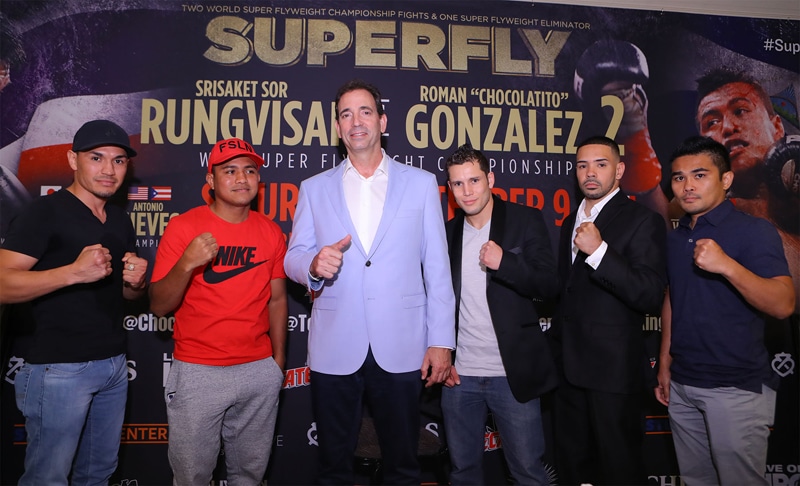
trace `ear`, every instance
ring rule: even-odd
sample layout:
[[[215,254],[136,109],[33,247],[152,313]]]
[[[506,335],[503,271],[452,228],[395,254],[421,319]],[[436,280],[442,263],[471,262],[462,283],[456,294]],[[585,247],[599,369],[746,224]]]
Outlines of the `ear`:
[[[779,115],[775,114],[771,120],[771,122],[776,131],[775,140],[782,138],[785,134],[784,126]]]
[[[617,163],[616,172],[616,180],[621,180],[625,171],[625,163],[621,161]]]
[[[73,171],[77,171],[77,153],[71,150],[67,150],[67,155],[68,161],[70,166]]]
[[[724,190],[727,192],[730,188],[734,179],[734,175],[733,171],[728,171],[722,174],[722,182]]]
[[[495,180],[494,174],[493,172],[489,172],[487,175],[489,187],[490,189],[493,188]]]
[[[213,169],[212,167],[212,172],[206,174],[206,182],[213,191],[214,187],[214,182]]]
[[[385,113],[380,116],[380,120],[381,134],[385,133],[388,121],[386,114]]]

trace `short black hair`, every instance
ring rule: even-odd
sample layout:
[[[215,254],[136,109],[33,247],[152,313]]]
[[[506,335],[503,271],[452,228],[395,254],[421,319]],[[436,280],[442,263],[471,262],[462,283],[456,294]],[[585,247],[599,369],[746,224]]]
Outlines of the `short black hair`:
[[[488,175],[490,171],[490,168],[488,160],[482,152],[474,148],[468,143],[460,146],[446,159],[446,168],[449,181],[449,167],[456,165],[461,165],[468,162],[476,162],[484,173]]]
[[[736,71],[726,68],[716,68],[711,70],[699,78],[697,80],[698,108],[701,101],[711,93],[720,89],[726,85],[734,83],[743,83],[752,87],[756,92],[766,109],[770,117],[774,116],[775,112],[770,97],[766,91],[757,80],[747,73],[742,71]]]
[[[353,79],[344,84],[338,90],[335,99],[335,116],[338,121],[339,117],[339,102],[342,96],[349,92],[362,89],[368,91],[373,97],[375,101],[378,115],[384,115],[384,109],[381,100],[381,94],[377,87],[365,81],[358,79]]]
[[[604,136],[591,136],[580,143],[577,148],[579,149],[585,146],[590,145],[603,145],[609,147],[619,160],[620,156],[620,149],[618,144],[613,140],[608,137]]]
[[[708,137],[698,136],[692,136],[683,141],[681,144],[673,153],[670,160],[671,165],[678,157],[704,154],[708,156],[719,170],[721,179],[723,173],[731,171],[731,166],[729,154],[725,146],[714,140]]]

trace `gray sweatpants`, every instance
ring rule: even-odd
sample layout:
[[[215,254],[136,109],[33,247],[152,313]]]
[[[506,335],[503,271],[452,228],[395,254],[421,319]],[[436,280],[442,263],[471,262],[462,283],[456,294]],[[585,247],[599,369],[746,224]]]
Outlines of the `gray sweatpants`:
[[[232,486],[247,486],[260,484],[265,473],[270,455],[278,407],[278,398],[283,382],[283,373],[272,358],[231,366],[208,366],[173,360],[165,389],[169,430],[168,458],[174,475],[173,484],[177,486],[206,486],[210,483],[220,450],[220,440],[223,444],[227,469],[227,485]]]

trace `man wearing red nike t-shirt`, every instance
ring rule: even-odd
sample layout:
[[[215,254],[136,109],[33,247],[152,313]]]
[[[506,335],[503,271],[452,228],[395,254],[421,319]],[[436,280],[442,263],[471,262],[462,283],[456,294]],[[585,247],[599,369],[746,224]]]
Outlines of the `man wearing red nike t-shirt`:
[[[264,163],[249,144],[237,138],[217,142],[209,157],[207,182],[215,194],[211,205],[198,207],[170,220],[158,248],[150,289],[151,309],[158,316],[175,311],[174,356],[165,389],[169,427],[169,460],[176,484],[209,484],[217,461],[221,436],[225,452],[228,484],[258,484],[263,480],[270,453],[278,406],[278,395],[282,385],[288,312],[283,261],[286,250],[285,238],[278,226],[264,215],[250,209],[250,203],[257,196],[260,166]]]

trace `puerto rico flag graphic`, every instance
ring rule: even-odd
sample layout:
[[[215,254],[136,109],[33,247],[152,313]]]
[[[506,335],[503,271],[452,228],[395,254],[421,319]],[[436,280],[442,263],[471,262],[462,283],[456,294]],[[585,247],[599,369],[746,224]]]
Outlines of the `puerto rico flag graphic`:
[[[150,200],[155,201],[167,201],[171,200],[172,194],[172,190],[171,186],[152,186],[150,189]]]

